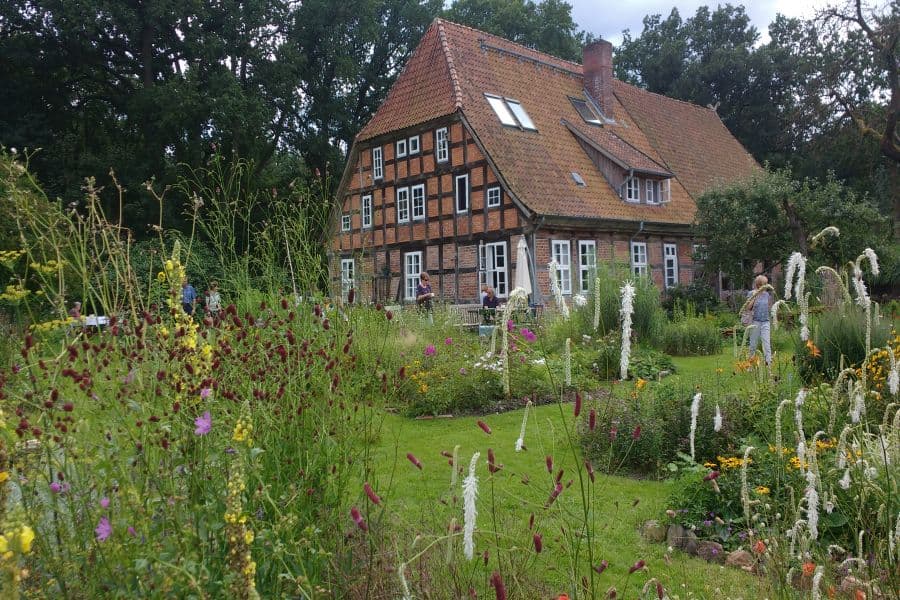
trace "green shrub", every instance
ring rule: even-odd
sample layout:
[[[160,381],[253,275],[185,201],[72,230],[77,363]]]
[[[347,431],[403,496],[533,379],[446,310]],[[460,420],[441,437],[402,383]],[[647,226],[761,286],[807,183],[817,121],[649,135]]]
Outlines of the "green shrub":
[[[651,379],[655,379],[662,373],[673,374],[677,370],[671,357],[664,353],[652,348],[645,346],[640,346],[634,349],[630,357],[629,372],[633,378]]]
[[[843,366],[860,365],[865,356],[866,321],[863,309],[855,305],[845,305],[842,310],[823,311],[812,322],[810,340],[815,347],[808,345],[797,337],[795,343],[795,355],[800,376],[807,383],[822,380],[834,380],[840,371],[843,357]],[[886,318],[876,319],[873,315],[871,327],[871,348],[884,346],[890,338],[891,323]]]
[[[701,317],[691,317],[668,323],[663,327],[660,346],[666,353],[678,356],[699,355],[707,355],[716,354],[721,350],[722,342],[720,331],[713,320]]]
[[[712,287],[706,282],[702,280],[696,280],[688,284],[680,284],[668,289],[662,304],[663,308],[671,315],[678,310],[684,310],[689,304],[700,314],[708,312],[718,312],[722,304]]]

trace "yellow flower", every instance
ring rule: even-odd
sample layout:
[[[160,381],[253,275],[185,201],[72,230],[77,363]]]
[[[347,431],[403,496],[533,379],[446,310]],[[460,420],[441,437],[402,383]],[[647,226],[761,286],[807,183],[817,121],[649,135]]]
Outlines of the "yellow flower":
[[[9,479],[9,473],[6,471],[0,471],[0,484],[1,484],[5,482]]]
[[[770,494],[770,488],[760,485],[755,488],[755,492],[760,495],[766,495]]]
[[[646,380],[642,378],[638,378],[635,384],[636,389],[639,390],[643,389],[646,385],[647,381]]]
[[[157,273],[157,277],[156,277],[158,282],[162,283],[165,281],[166,277],[165,272],[161,271]]]
[[[0,554],[3,554],[7,553],[8,549],[8,541],[5,535],[0,534]]]
[[[254,539],[254,535],[252,531],[251,530],[247,530],[244,534],[244,543],[248,545],[252,543]]]
[[[19,536],[20,544],[23,553],[30,553],[35,534],[32,528],[26,525],[23,525]]]

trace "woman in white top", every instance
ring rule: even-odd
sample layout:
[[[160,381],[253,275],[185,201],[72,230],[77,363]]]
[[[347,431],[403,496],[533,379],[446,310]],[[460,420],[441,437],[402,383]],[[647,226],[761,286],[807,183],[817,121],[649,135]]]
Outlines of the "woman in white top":
[[[214,317],[218,316],[221,310],[221,297],[218,289],[218,285],[216,281],[210,283],[210,288],[207,292],[205,299],[205,307],[207,314]]]

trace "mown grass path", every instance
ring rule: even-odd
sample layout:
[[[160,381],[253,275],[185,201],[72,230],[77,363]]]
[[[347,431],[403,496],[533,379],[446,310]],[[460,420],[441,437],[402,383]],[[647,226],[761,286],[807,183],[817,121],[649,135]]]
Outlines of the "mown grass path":
[[[561,527],[576,531],[583,522],[576,458],[567,442],[566,428],[575,434],[571,404],[532,408],[525,437],[526,451],[514,452],[522,420],[522,410],[482,417],[492,430],[490,436],[477,426],[475,417],[415,420],[387,414],[374,452],[374,483],[383,490],[388,512],[383,526],[390,527],[402,559],[419,551],[436,532],[444,532],[453,517],[462,525],[463,513],[460,484],[465,473],[460,473],[454,489],[450,487],[451,469],[441,451],[451,452],[459,444],[459,466],[467,468],[473,452],[482,452],[477,471],[480,480],[475,548],[476,558],[467,569],[472,582],[484,582],[497,565],[495,543],[508,550],[501,553],[501,567],[508,553],[530,579],[543,582],[548,593],[571,592],[572,567],[565,553]],[[596,579],[596,589],[603,593],[612,585],[619,589],[619,597],[635,598],[648,577],[657,577],[674,598],[765,598],[765,580],[740,571],[711,564],[678,552],[668,552],[665,544],[646,543],[637,532],[641,522],[663,515],[672,483],[597,474],[595,485],[589,482],[578,451],[578,464],[592,502],[594,564],[607,559],[610,568]],[[565,470],[561,482],[575,481],[549,510],[544,508],[559,469]],[[461,539],[448,549],[441,542],[432,550],[442,561],[446,551],[451,552],[454,560],[464,564]],[[531,513],[536,514],[535,530],[543,534],[544,552],[535,555],[528,523]],[[486,463],[488,448],[492,448],[502,469],[491,478]],[[632,575],[625,588],[629,568],[640,559],[646,561],[647,573]],[[424,463],[421,472],[406,459],[409,451]],[[588,559],[583,553],[577,576],[588,575]],[[488,548],[491,553],[490,565],[482,566],[481,553]],[[553,457],[553,475],[546,470],[546,456]],[[724,363],[724,354],[709,361]],[[412,541],[418,534],[423,536],[412,549]]]

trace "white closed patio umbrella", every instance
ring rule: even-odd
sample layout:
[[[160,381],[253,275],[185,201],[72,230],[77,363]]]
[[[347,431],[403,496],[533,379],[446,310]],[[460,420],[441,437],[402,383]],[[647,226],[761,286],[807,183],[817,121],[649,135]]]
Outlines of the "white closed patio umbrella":
[[[523,236],[519,240],[517,248],[516,267],[516,271],[514,281],[514,288],[522,288],[529,296],[532,292],[531,275],[530,273],[527,244]]]

